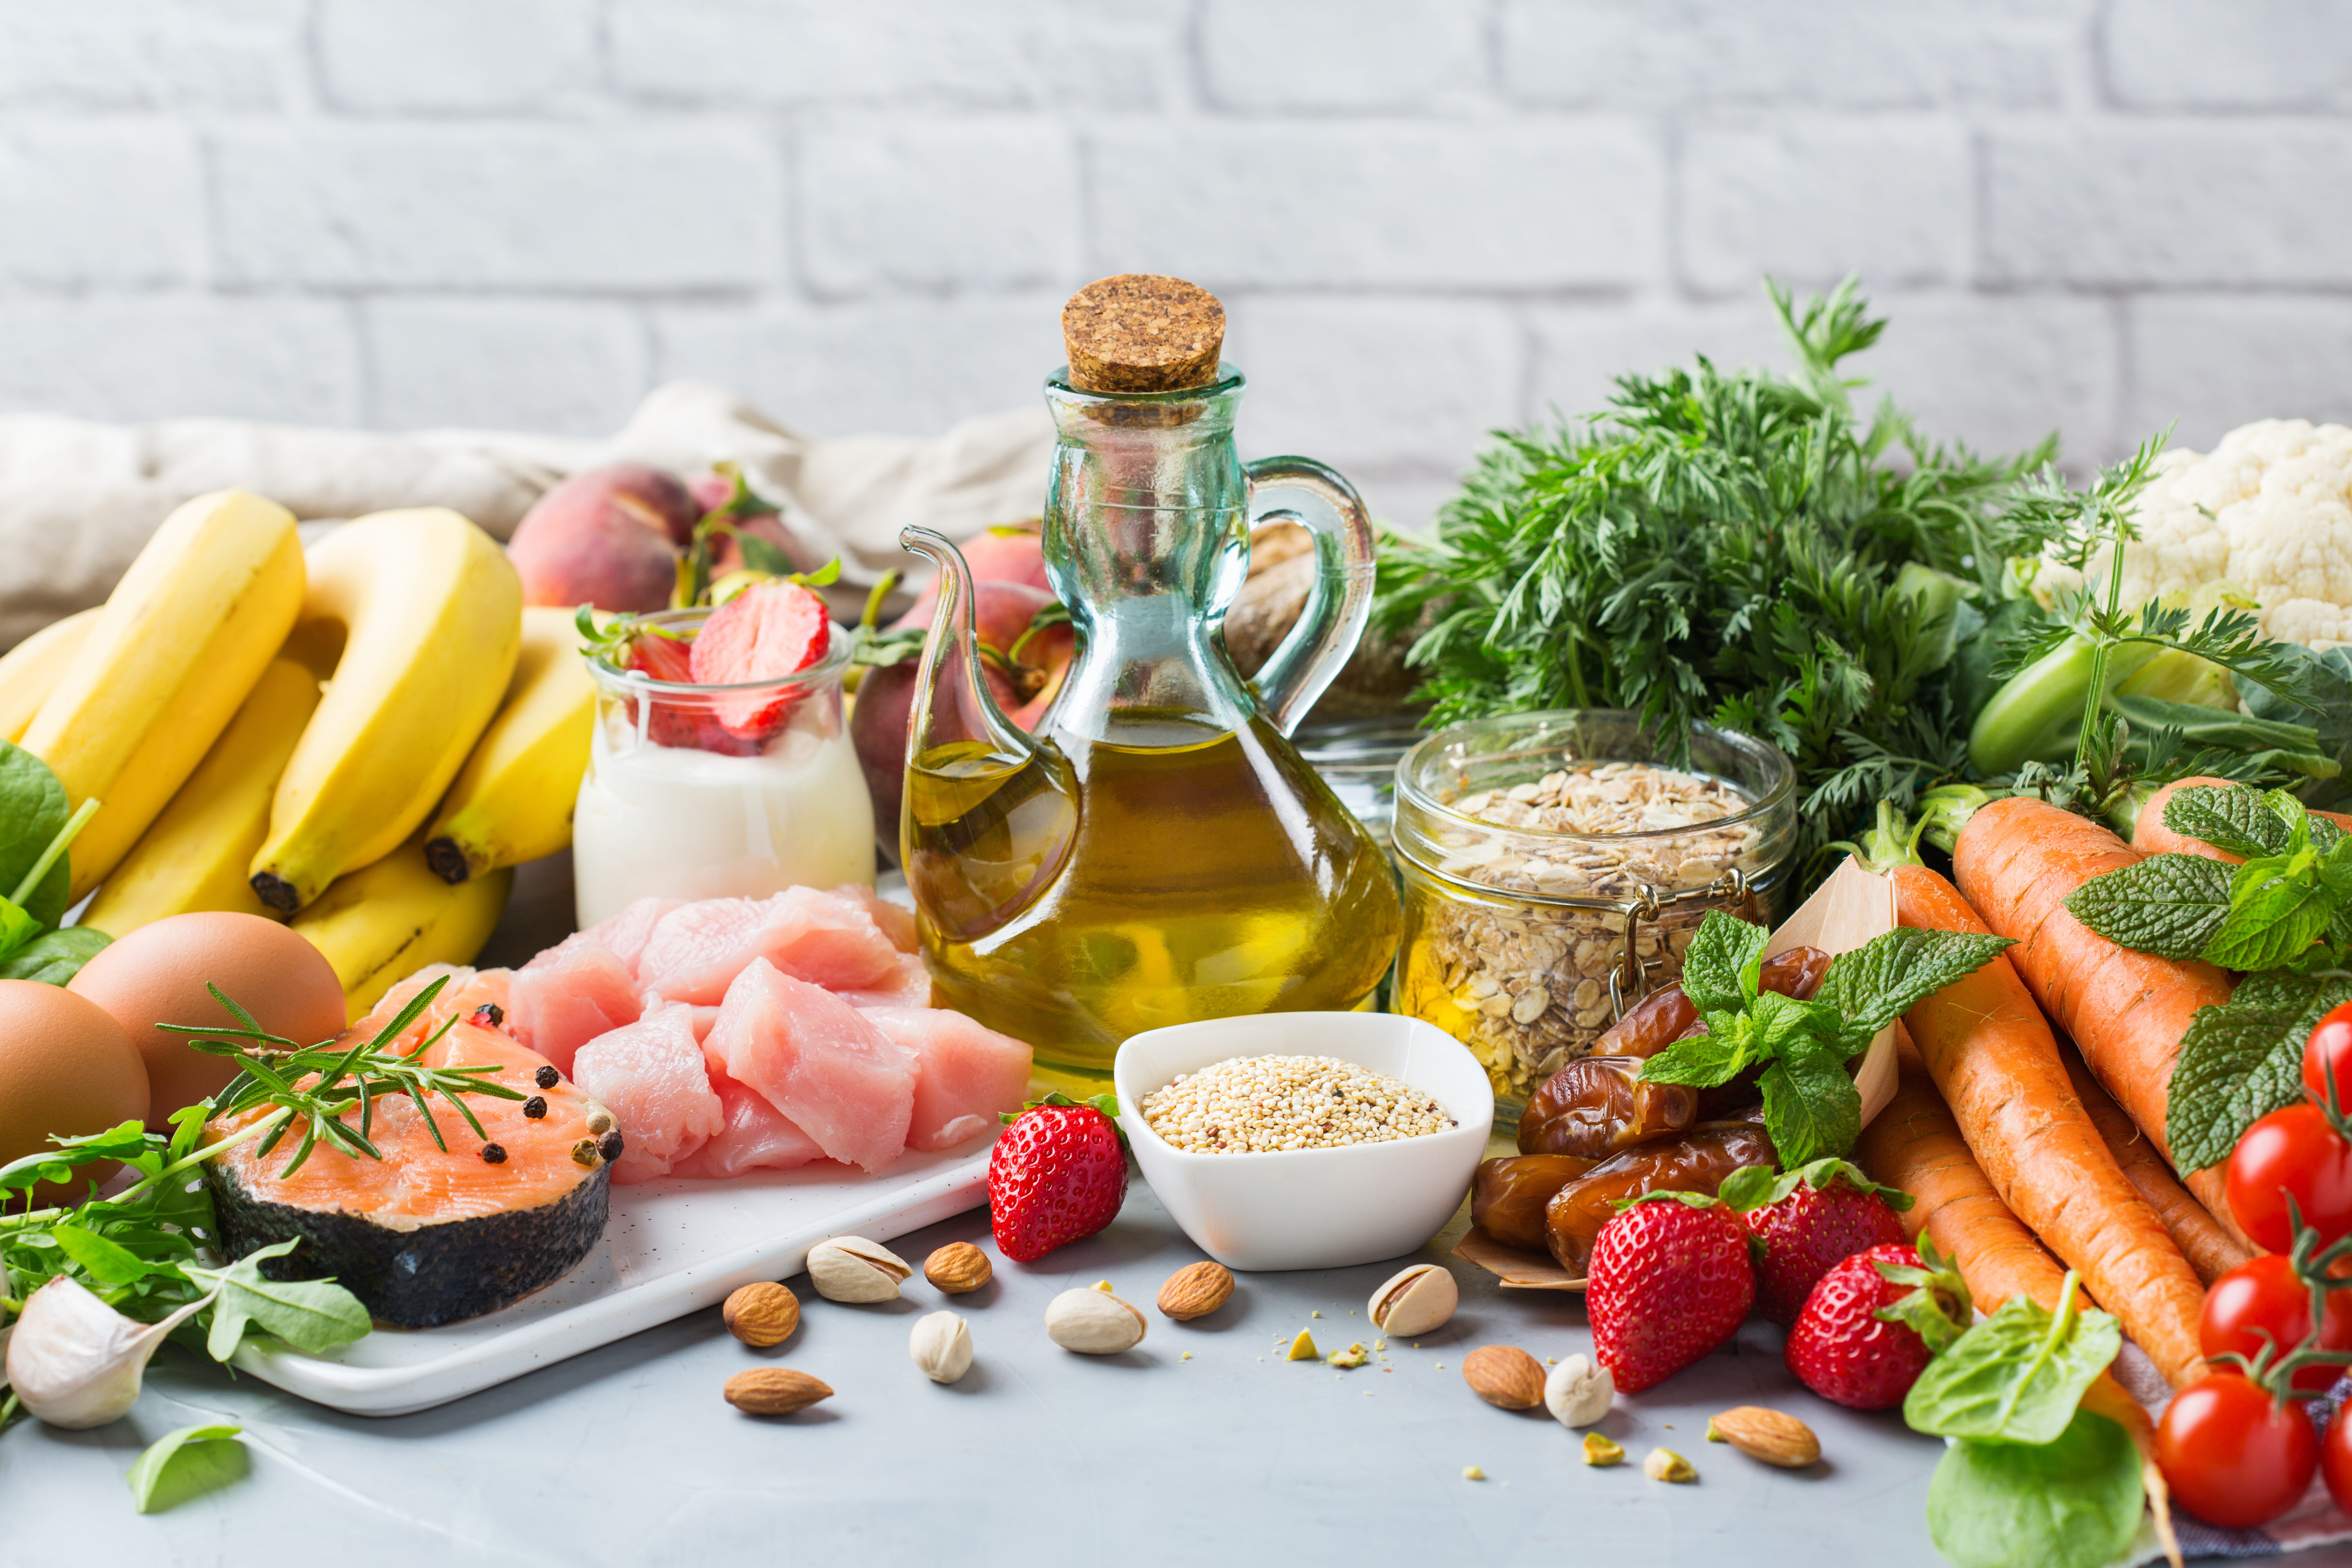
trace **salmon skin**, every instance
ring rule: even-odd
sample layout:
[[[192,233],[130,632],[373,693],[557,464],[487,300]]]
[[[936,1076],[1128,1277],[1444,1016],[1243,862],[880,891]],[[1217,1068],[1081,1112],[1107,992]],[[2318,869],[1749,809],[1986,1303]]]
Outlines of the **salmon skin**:
[[[281,1175],[302,1131],[298,1122],[268,1157],[257,1155],[257,1139],[230,1148],[207,1163],[223,1246],[232,1258],[298,1236],[304,1245],[263,1268],[277,1279],[336,1278],[383,1323],[405,1329],[432,1327],[496,1311],[555,1281],[580,1263],[601,1239],[609,1215],[611,1162],[622,1152],[610,1111],[488,1020],[456,1022],[424,1058],[429,1066],[498,1065],[488,1079],[520,1089],[529,1100],[465,1097],[488,1136],[487,1143],[446,1101],[434,1100],[433,1119],[447,1148],[439,1147],[413,1100],[380,1097],[368,1137],[384,1156],[373,1161],[321,1141],[291,1176]],[[214,1137],[232,1134],[271,1112],[265,1105],[210,1123]],[[346,1037],[370,1037],[389,1016],[360,1022]],[[411,1026],[420,1038],[440,1021],[429,1014]],[[527,1113],[543,1101],[544,1116]]]

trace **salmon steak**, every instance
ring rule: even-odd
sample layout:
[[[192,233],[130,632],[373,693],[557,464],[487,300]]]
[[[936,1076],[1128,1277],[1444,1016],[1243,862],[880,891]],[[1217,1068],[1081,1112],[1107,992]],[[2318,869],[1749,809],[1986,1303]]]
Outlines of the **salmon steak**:
[[[612,1112],[498,1026],[502,1008],[484,1005],[456,1020],[421,1058],[431,1067],[497,1066],[484,1079],[520,1090],[524,1100],[464,1095],[486,1138],[444,1099],[429,1098],[432,1123],[406,1096],[379,1096],[366,1136],[383,1157],[374,1161],[321,1139],[292,1174],[284,1173],[304,1130],[298,1116],[268,1155],[257,1152],[265,1139],[249,1139],[207,1162],[223,1246],[232,1258],[295,1237],[304,1245],[264,1268],[273,1279],[335,1278],[384,1325],[428,1328],[499,1310],[562,1278],[594,1249],[608,1219],[612,1166],[625,1146]],[[412,1049],[451,1007],[474,1003],[482,988],[455,985],[390,1048]],[[231,1135],[272,1113],[266,1104],[215,1120],[207,1128],[214,1138]],[[401,1004],[389,996],[383,1008],[346,1033],[345,1039],[372,1038]],[[354,1108],[341,1119],[356,1129],[361,1114]]]

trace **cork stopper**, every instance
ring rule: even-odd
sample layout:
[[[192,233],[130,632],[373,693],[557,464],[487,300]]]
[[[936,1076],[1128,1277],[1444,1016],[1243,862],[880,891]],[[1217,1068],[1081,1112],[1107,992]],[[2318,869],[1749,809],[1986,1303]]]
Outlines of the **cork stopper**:
[[[1183,279],[1150,274],[1125,274],[1093,281],[1069,299],[1061,316],[1073,387],[1098,393],[1150,393],[1181,391],[1214,382],[1224,327],[1223,308],[1211,293]]]

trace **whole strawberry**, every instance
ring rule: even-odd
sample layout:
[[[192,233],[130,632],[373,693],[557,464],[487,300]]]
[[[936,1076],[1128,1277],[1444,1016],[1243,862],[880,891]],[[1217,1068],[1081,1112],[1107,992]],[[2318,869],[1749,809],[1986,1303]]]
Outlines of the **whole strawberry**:
[[[1026,1262],[1104,1229],[1121,1209],[1127,1184],[1126,1152],[1114,1095],[1102,1095],[1082,1104],[1056,1092],[1004,1119],[1008,1125],[992,1150],[987,1178],[992,1232],[1000,1251],[1006,1258]]]
[[[1855,1166],[1832,1157],[1777,1175],[1767,1167],[1745,1167],[1726,1179],[1718,1195],[1738,1213],[1762,1249],[1756,1262],[1758,1311],[1784,1327],[1793,1324],[1816,1283],[1838,1262],[1874,1247],[1905,1242],[1906,1234],[1896,1214],[1913,1204],[1910,1194],[1873,1183]]]
[[[1886,1409],[1901,1403],[1930,1360],[1959,1336],[1972,1317],[1969,1295],[1959,1277],[1923,1237],[1920,1252],[1899,1243],[1874,1247],[1834,1265],[1814,1287],[1790,1333],[1784,1352],[1787,1367],[1813,1392],[1833,1402],[1861,1410]]]
[[[1646,1194],[1610,1219],[1599,1231],[1587,1273],[1586,1298],[1598,1361],[1612,1373],[1618,1390],[1630,1394],[1651,1387],[1709,1353],[1731,1337],[1748,1312],[1755,1292],[1747,1231],[1731,1210],[1706,1195],[1668,1192]]]

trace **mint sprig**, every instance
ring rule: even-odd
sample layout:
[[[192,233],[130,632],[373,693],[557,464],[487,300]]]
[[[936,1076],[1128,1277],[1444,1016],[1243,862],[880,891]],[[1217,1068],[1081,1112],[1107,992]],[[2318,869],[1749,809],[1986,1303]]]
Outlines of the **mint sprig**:
[[[2232,867],[2208,858],[2190,854],[2161,853],[2083,883],[2064,900],[2069,912],[2093,931],[2123,947],[2167,959],[2184,960],[2200,957],[2229,917]]]
[[[2263,1116],[2303,1098],[2302,1067],[2305,1042],[2324,1013],[2352,998],[2352,979],[2338,972],[2316,975],[2274,972],[2249,975],[2239,983],[2227,1004],[2201,1007],[2191,1018],[2169,1083],[2166,1131],[2174,1163],[2184,1172],[2206,1168],[2226,1160],[2247,1127]]]

